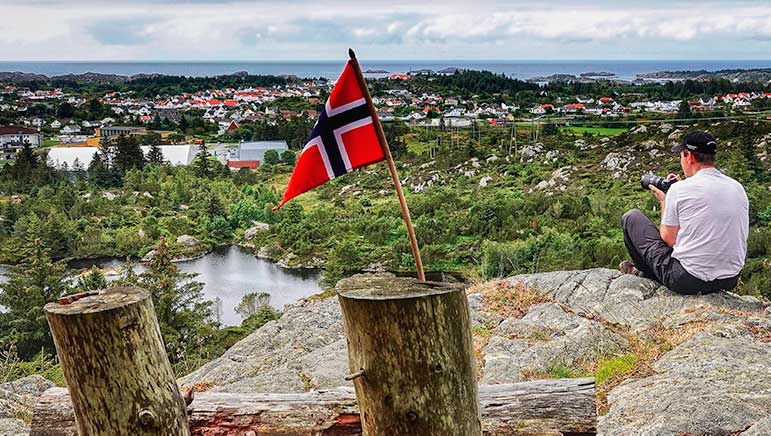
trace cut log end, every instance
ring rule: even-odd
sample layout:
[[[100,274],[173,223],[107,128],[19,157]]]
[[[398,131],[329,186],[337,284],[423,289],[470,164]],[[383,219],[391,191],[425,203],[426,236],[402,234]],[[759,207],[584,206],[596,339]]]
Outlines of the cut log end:
[[[86,293],[82,295],[74,296],[79,298],[65,298],[60,301],[47,304],[45,307],[46,312],[62,316],[78,315],[109,311],[134,304],[147,298],[148,293],[140,288],[132,287],[115,287],[96,293]]]
[[[392,274],[386,273],[360,274],[340,281],[336,286],[337,294],[348,299],[375,300],[397,300],[444,294],[463,290],[463,285],[456,283],[434,282],[430,281],[421,282],[414,278],[404,277],[396,277]]]

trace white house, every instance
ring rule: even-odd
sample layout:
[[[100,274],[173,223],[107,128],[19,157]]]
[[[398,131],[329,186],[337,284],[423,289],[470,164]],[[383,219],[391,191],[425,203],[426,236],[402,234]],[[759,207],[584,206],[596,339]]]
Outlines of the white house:
[[[14,160],[17,152],[22,148],[23,144],[27,143],[33,148],[40,146],[41,140],[40,133],[36,130],[23,127],[11,126],[4,127],[0,125],[0,160]]]
[[[75,124],[71,124],[73,125],[68,125],[61,129],[61,133],[65,135],[72,135],[80,133],[81,129],[80,126],[79,126]]]
[[[50,123],[51,128],[58,129],[61,127],[61,122],[58,120],[55,120]]]

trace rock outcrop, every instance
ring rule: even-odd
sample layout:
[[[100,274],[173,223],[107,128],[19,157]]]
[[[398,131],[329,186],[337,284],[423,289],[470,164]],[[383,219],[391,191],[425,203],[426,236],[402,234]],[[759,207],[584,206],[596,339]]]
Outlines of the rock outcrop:
[[[501,383],[548,377],[580,376],[597,369],[591,362],[635,353],[644,337],[652,342],[653,357],[641,355],[639,369],[601,385],[599,434],[730,434],[746,430],[750,434],[765,434],[771,417],[771,315],[766,302],[729,293],[700,296],[680,296],[649,280],[607,269],[596,269],[523,275],[469,289],[469,300],[480,369],[480,383]],[[198,385],[219,392],[297,392],[349,384],[342,379],[347,373],[347,353],[337,298],[302,301],[287,307],[283,318],[266,325],[230,349],[223,356],[180,380],[185,385]]]

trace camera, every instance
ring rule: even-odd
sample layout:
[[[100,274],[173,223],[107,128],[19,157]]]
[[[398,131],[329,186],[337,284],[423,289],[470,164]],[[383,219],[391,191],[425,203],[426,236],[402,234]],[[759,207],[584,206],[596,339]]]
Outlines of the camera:
[[[640,182],[643,189],[648,190],[650,189],[649,186],[652,185],[664,192],[667,192],[670,187],[678,180],[674,178],[669,179],[651,174],[650,173],[642,176]]]

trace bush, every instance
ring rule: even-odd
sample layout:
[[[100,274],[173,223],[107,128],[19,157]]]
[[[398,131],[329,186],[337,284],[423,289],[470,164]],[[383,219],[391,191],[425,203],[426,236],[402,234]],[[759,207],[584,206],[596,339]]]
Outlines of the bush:
[[[561,233],[547,228],[544,233],[536,236],[531,236],[524,240],[502,243],[486,241],[482,246],[483,256],[482,264],[483,276],[487,278],[502,277],[514,274],[580,268],[583,262],[580,255],[580,239],[574,235]]]

